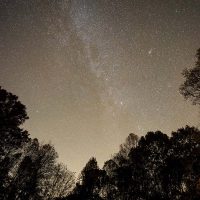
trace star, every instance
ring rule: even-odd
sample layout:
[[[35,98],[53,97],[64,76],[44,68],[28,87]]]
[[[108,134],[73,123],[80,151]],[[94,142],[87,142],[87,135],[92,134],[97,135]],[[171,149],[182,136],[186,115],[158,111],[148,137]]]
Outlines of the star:
[[[149,55],[151,55],[153,51],[152,47],[148,52]]]

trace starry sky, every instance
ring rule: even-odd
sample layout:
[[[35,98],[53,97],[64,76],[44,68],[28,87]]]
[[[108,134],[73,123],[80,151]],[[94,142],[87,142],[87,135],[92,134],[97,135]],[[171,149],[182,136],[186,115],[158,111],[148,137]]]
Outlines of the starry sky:
[[[198,107],[192,106],[190,102],[186,102],[177,90],[183,81],[181,73],[184,68],[194,66],[196,50],[200,47],[200,0],[194,0],[47,0],[0,0],[0,85],[4,88],[19,96],[20,101],[27,106],[27,111],[30,118],[24,125],[34,139],[35,136],[41,141],[54,143],[62,162],[66,163],[70,169],[79,173],[91,156],[95,156],[99,162],[100,166],[114,153],[118,151],[118,147],[131,132],[140,136],[149,131],[160,130],[168,134],[175,130],[188,124],[198,126],[199,122],[199,114]]]

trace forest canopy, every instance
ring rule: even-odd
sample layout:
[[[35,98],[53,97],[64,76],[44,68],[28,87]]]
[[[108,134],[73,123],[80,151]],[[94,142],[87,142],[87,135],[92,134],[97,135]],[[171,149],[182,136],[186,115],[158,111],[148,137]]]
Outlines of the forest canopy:
[[[0,200],[13,200],[18,199],[22,200],[33,199],[54,199],[57,197],[62,197],[68,195],[68,194],[74,186],[75,181],[73,173],[67,169],[65,165],[57,162],[58,155],[52,144],[40,144],[38,140],[30,138],[27,131],[20,127],[28,117],[26,111],[26,107],[19,101],[17,96],[1,88],[0,89],[0,134],[1,138],[0,143]]]
[[[34,200],[62,200],[113,200],[134,200],[159,199],[168,200],[177,199],[186,200],[190,199],[195,200],[200,199],[200,132],[197,128],[187,126],[172,133],[170,137],[160,131],[152,132],[148,132],[145,136],[139,137],[131,132],[124,143],[120,145],[120,151],[107,160],[101,170],[99,167],[96,158],[92,157],[85,166],[81,172],[75,185],[75,175],[63,164],[57,162],[58,155],[53,145],[49,144],[40,144],[37,138],[32,139],[26,130],[20,127],[28,117],[25,106],[19,101],[17,96],[0,88],[0,132],[1,136],[0,155],[0,199],[5,200],[25,200],[29,199]]]

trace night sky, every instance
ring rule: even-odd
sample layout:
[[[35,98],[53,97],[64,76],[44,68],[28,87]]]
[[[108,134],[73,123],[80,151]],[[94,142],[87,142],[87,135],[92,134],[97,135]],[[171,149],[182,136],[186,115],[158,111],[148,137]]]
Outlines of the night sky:
[[[131,132],[140,136],[149,131],[160,130],[168,134],[175,130],[188,124],[198,126],[199,116],[198,106],[192,106],[190,102],[186,102],[179,93],[178,89],[183,80],[181,73],[184,68],[194,66],[196,50],[200,47],[200,0],[70,0],[0,0],[0,85],[18,96],[21,102],[27,106],[27,111],[30,118],[23,126],[28,130],[32,137],[36,137],[41,141],[54,143],[62,162],[66,163],[70,169],[79,173],[91,156],[95,156],[99,162],[100,166],[114,153],[118,151],[118,147]]]

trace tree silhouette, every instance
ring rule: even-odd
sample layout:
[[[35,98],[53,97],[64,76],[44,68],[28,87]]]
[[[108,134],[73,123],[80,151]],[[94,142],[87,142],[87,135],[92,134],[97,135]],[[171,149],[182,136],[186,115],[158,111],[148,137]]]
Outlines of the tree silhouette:
[[[30,140],[28,137],[28,132],[19,127],[22,125],[28,117],[26,111],[26,107],[19,101],[17,96],[10,93],[0,87],[0,138],[1,136],[0,145],[0,196],[3,200],[6,193],[7,195],[7,189],[6,189],[9,184],[11,178],[9,174],[10,171],[14,166],[18,159],[22,153],[22,148],[24,144],[29,142]]]
[[[194,127],[190,127],[186,126],[185,128],[180,129],[176,132],[172,132],[171,143],[171,152],[168,158],[168,162],[166,166],[168,167],[168,177],[169,178],[165,179],[170,181],[170,185],[168,186],[169,190],[169,194],[171,194],[170,199],[180,195],[184,199],[196,199],[200,198],[198,188],[198,183],[200,179],[200,167],[199,169],[200,163],[200,131]]]
[[[132,133],[130,133],[123,144],[120,145],[120,149],[118,153],[113,157],[113,160],[120,166],[126,164],[127,160],[128,160],[128,156],[131,150],[132,149],[137,147],[139,138],[138,137],[138,136]]]
[[[79,179],[79,182],[77,183],[75,188],[72,194],[68,196],[67,200],[73,200],[77,199],[82,200],[100,200],[102,199],[100,193],[99,193],[102,186],[102,182],[105,175],[104,171],[99,169],[96,159],[93,156],[88,162],[81,172]]]
[[[75,185],[74,173],[68,170],[66,166],[57,162],[58,155],[53,145],[49,144],[40,144],[38,140],[29,138],[29,134],[20,127],[28,117],[27,116],[25,106],[21,104],[16,96],[0,88],[0,132],[1,136],[0,145],[0,199],[5,200],[153,200],[157,199],[162,200],[196,200],[200,199],[200,131],[196,128],[187,126],[172,133],[171,137],[159,131],[153,132],[149,132],[140,138],[132,133],[127,138],[120,148],[119,152],[115,154],[112,158],[105,162],[103,169],[99,169],[96,158],[92,157],[87,163],[81,172],[79,179]],[[197,77],[192,69],[189,73]],[[196,90],[198,85],[197,79],[193,79],[196,81]],[[195,103],[198,103],[196,95]],[[197,64],[199,68],[199,60]],[[200,56],[200,49],[198,55]]]
[[[200,178],[200,150],[200,133],[198,129],[186,126],[186,127],[172,133],[172,137],[169,137],[165,134],[159,131],[153,132],[149,132],[138,140],[137,141],[136,145],[127,145],[132,148],[126,148],[128,153],[121,153],[121,149],[126,146],[128,139],[120,148],[120,153],[115,155],[113,158],[105,162],[103,170],[100,170],[97,165],[96,159],[91,159],[84,168],[82,172],[81,184],[78,184],[72,195],[68,199],[97,199],[99,198],[107,200],[156,200],[154,199],[171,200],[177,199],[184,200],[195,200],[199,199],[200,192],[199,188]],[[97,172],[101,171],[106,172],[103,176],[99,176]],[[99,183],[99,180],[104,180]]]
[[[123,144],[120,145],[120,149],[118,153],[113,156],[110,160],[106,161],[103,168],[106,172],[105,182],[104,182],[103,186],[102,191],[104,195],[104,199],[118,199],[120,198],[125,199],[129,196],[127,188],[129,187],[131,176],[131,171],[130,167],[129,154],[131,150],[136,148],[139,140],[138,136],[132,133],[130,133]]]
[[[183,98],[191,100],[193,104],[200,104],[200,47],[197,51],[196,55],[197,59],[196,63],[194,68],[190,69],[186,69],[183,71],[183,75],[185,79],[184,83],[180,86],[180,93],[185,97]]]
[[[33,139],[29,138],[28,132],[23,130],[20,126],[23,124],[28,117],[26,111],[26,107],[19,101],[17,96],[12,94],[1,88],[0,89],[0,134],[1,138],[0,143],[0,199],[5,200],[52,200],[58,197],[67,196],[74,186],[74,174],[71,172],[62,164],[57,163],[57,153],[52,145],[48,144],[40,145],[37,139]]]
[[[67,169],[65,165],[56,163],[57,154],[53,146],[49,144],[41,145],[35,140],[34,140],[27,150],[23,159],[20,163],[9,187],[8,192],[8,199],[17,199],[24,200],[29,199],[40,200],[51,200],[59,197],[63,197],[69,194],[72,189],[74,185],[74,174]]]
[[[65,165],[59,163],[58,165],[57,163],[51,171],[51,175],[48,180],[46,180],[45,184],[46,186],[44,192],[44,198],[42,199],[51,199],[64,197],[68,195],[74,187],[75,184],[74,173],[70,172]]]

